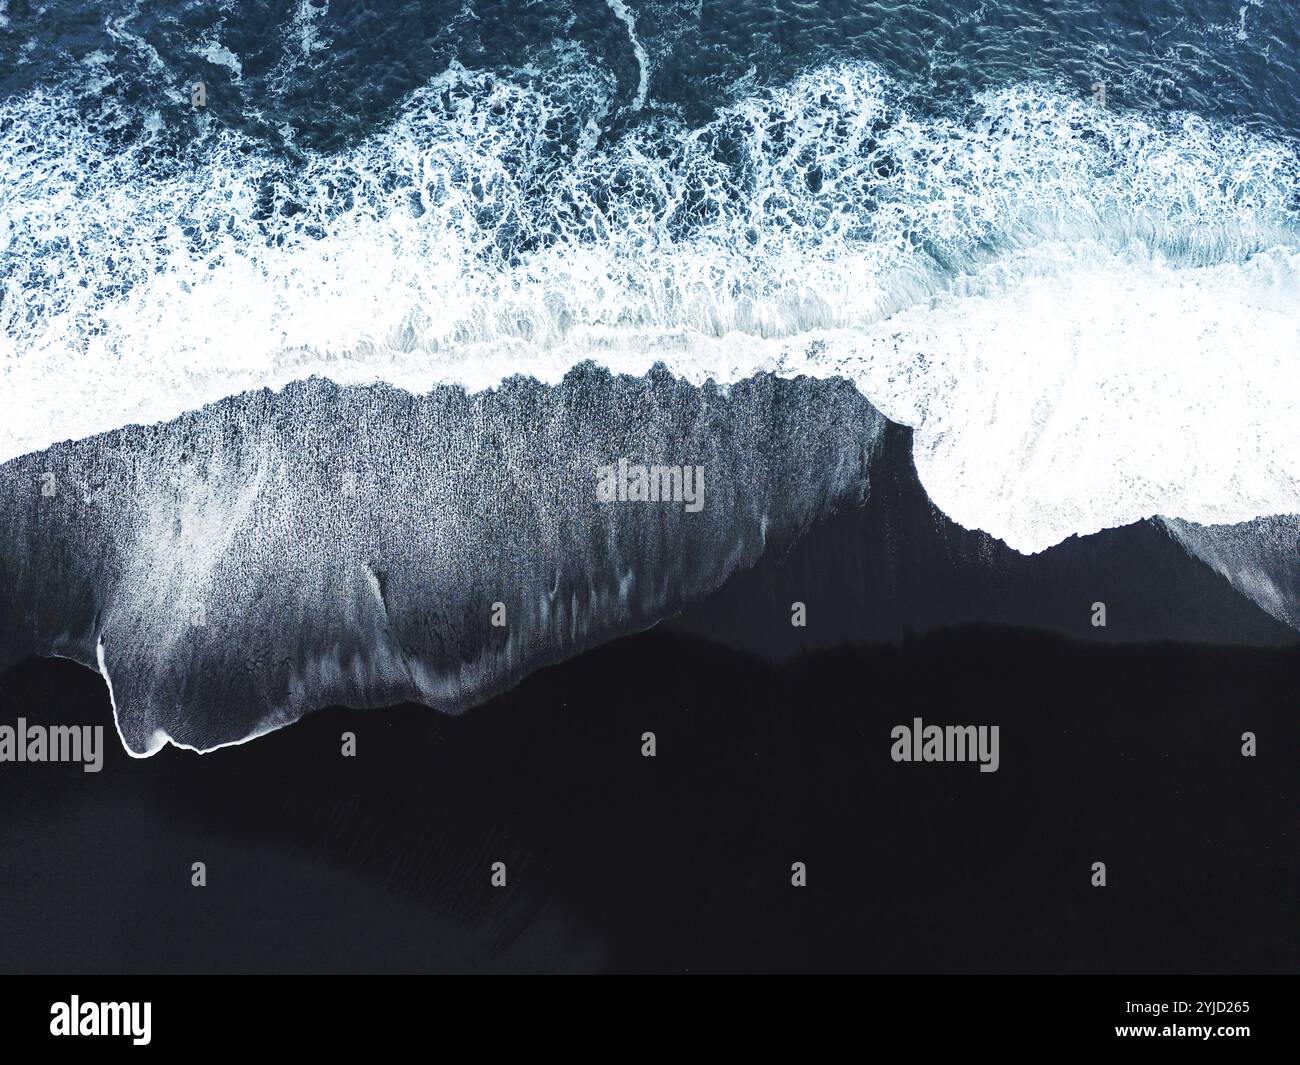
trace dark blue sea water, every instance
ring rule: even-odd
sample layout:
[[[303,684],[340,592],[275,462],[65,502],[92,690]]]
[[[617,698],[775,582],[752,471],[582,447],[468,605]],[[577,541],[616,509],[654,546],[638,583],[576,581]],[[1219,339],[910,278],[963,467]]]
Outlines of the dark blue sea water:
[[[298,3],[30,3],[7,0],[0,29],[0,93],[23,95],[38,87],[72,87],[88,116],[146,114],[159,110],[180,141],[194,138],[203,124],[188,106],[190,81],[202,78],[210,92],[209,114],[292,157],[293,145],[333,151],[391,121],[411,94],[457,65],[506,79],[544,78],[577,55],[592,81],[603,83],[610,136],[666,113],[701,126],[741,93],[784,84],[806,69],[867,59],[938,105],[1013,82],[1041,83],[1082,95],[1104,81],[1111,106],[1134,111],[1183,110],[1267,130],[1295,133],[1300,19],[1293,3],[1275,2],[1077,0],[1073,2],[883,3],[831,2],[583,2],[343,3],[309,0]],[[559,122],[556,136],[578,136]]]

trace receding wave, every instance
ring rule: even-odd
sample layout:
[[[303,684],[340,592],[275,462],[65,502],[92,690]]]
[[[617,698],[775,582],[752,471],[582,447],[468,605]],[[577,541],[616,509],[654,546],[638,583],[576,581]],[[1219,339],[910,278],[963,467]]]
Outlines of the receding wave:
[[[248,739],[327,705],[384,706],[411,699],[450,713],[482,702],[540,668],[679,612],[770,551],[780,551],[836,508],[863,501],[885,421],[847,382],[757,376],[728,390],[694,387],[661,370],[636,379],[584,365],[553,387],[518,378],[478,395],[444,386],[418,397],[383,385],[343,388],[318,380],[235,396],[165,424],[119,430],[0,464],[0,655],[57,654],[98,670],[109,685],[117,728],[128,751],[145,756],[168,742],[205,750]],[[642,464],[670,458],[701,470],[693,485],[699,505],[601,501],[596,471],[621,457]]]

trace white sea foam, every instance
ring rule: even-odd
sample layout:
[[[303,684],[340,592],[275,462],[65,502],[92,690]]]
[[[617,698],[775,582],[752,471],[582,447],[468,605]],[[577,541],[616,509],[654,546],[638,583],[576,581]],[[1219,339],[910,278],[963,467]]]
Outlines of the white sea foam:
[[[617,18],[625,24],[638,66],[638,86],[633,105],[633,110],[639,110],[644,104],[647,94],[650,64],[649,58],[636,33],[635,17],[623,0],[607,0],[607,5]]]
[[[211,64],[224,67],[230,71],[234,81],[238,82],[242,80],[242,65],[238,57],[228,48],[215,38],[202,41],[202,47],[195,47],[191,49],[192,53],[204,59]]]
[[[320,374],[343,384],[382,381],[419,392],[446,381],[484,389],[517,372],[552,382],[582,358],[637,373],[659,360],[690,380],[731,382],[759,371],[848,375],[888,416],[915,427],[918,470],[935,503],[964,525],[984,529],[1024,552],[1156,513],[1205,523],[1300,511],[1300,261],[1296,209],[1297,153],[1292,145],[1184,116],[1158,119],[1110,112],[1039,86],[1008,86],[945,118],[925,117],[888,78],[861,64],[812,71],[781,90],[750,95],[698,130],[655,118],[613,143],[590,132],[609,109],[609,80],[575,57],[561,90],[522,76],[517,84],[455,68],[412,96],[393,125],[341,155],[314,155],[294,174],[232,132],[213,131],[176,165],[155,159],[148,141],[122,152],[84,122],[70,96],[45,90],[0,105],[1,346],[5,416],[0,427],[0,460],[128,423],[161,421],[231,394]]]

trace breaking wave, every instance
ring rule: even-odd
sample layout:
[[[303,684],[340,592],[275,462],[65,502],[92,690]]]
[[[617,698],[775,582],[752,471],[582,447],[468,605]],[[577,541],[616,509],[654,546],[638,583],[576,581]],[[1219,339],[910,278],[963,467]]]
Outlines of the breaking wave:
[[[586,359],[637,376],[659,361],[688,382],[730,385],[761,373],[848,378],[885,416],[914,428],[917,471],[934,502],[962,525],[987,531],[1022,552],[1154,515],[1214,525],[1300,511],[1300,158],[1293,143],[1183,114],[1159,116],[1111,111],[1044,85],[1012,85],[939,107],[868,64],[853,62],[811,69],[783,87],[742,91],[707,124],[690,127],[664,109],[619,112],[615,80],[574,45],[555,45],[551,63],[502,76],[453,67],[408,97],[386,127],[337,152],[295,149],[295,163],[206,114],[188,142],[153,114],[106,105],[93,111],[70,89],[45,85],[0,103],[1,361],[8,416],[0,426],[0,461],[136,423],[160,423],[226,398],[315,376],[343,385],[386,383],[420,396],[446,383],[482,391],[520,373],[553,384]]]

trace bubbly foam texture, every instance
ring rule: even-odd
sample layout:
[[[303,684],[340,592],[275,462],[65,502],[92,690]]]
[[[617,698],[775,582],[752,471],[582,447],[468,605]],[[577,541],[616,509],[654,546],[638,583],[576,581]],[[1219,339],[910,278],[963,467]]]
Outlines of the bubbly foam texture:
[[[1011,86],[936,117],[869,65],[813,70],[786,87],[741,98],[701,129],[651,114],[615,139],[601,125],[613,111],[614,81],[576,50],[546,76],[530,70],[511,80],[454,68],[413,95],[385,130],[339,155],[310,154],[296,170],[218,124],[182,151],[161,151],[156,115],[133,117],[146,132],[126,142],[81,117],[71,94],[45,89],[0,105],[0,222],[9,244],[0,265],[0,338],[7,416],[0,428],[0,460],[133,422],[158,422],[232,394],[319,374],[342,384],[382,381],[419,393],[445,382],[482,390],[518,372],[551,383],[584,358],[636,374],[660,360],[688,380],[730,383],[760,371],[849,376],[886,415],[915,428],[918,471],[936,504],[965,526],[987,530],[1023,552],[1156,513],[1211,524],[1300,510],[1300,266],[1296,190],[1300,164],[1294,145],[1184,116],[1146,117],[1108,111],[1040,86]]]
[[[634,110],[638,110],[644,105],[647,93],[650,68],[650,61],[648,55],[637,36],[634,16],[622,0],[607,0],[607,4],[615,16],[626,26],[629,37],[638,65],[638,84],[635,98],[632,105]]]

